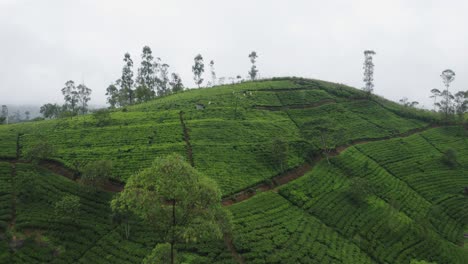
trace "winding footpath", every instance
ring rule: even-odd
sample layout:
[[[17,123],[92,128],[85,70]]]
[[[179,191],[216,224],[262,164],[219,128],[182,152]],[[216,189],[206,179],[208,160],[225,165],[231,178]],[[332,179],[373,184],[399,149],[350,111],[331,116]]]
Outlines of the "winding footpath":
[[[324,152],[322,152],[311,158],[310,162],[306,162],[299,166],[272,177],[270,183],[259,183],[245,188],[222,199],[222,203],[225,207],[248,199],[254,196],[259,192],[273,190],[279,186],[284,185],[296,179],[301,177],[314,168],[315,165],[326,157]],[[356,145],[379,141],[388,140],[394,138],[401,138],[410,136],[434,128],[441,127],[441,125],[432,125],[414,129],[396,135],[377,138],[360,139],[351,141],[349,144],[340,146],[328,152],[328,157],[332,157],[338,155],[345,150]],[[77,182],[79,181],[78,173],[59,162],[51,160],[46,160],[39,163],[39,167]],[[102,189],[109,192],[121,192],[124,188],[124,183],[116,180],[110,180],[102,186]],[[0,161],[15,163],[28,163],[23,161],[16,158],[0,158]]]

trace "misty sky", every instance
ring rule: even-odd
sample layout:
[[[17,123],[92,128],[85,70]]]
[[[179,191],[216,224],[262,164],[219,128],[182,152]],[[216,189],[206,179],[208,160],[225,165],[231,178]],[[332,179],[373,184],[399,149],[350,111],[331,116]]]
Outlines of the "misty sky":
[[[105,87],[120,77],[123,54],[129,51],[138,67],[142,47],[149,44],[154,55],[170,65],[170,71],[179,73],[186,86],[193,87],[191,68],[195,54],[201,53],[207,62],[214,59],[218,77],[239,75],[246,76],[249,66],[248,52],[255,50],[259,54],[258,65],[261,77],[294,76],[314,78],[347,84],[358,88],[362,87],[362,75],[363,49],[376,50],[375,65],[375,92],[394,100],[404,97],[419,101],[430,108],[429,89],[443,87],[439,74],[448,67],[458,74],[453,84],[453,91],[468,90],[468,0],[346,0],[308,1],[242,0],[233,1],[211,0],[146,0],[105,0],[77,0],[73,1],[55,0],[0,0],[0,104],[20,104],[62,102],[60,90],[67,80],[84,81],[93,91],[91,104],[105,104]]]

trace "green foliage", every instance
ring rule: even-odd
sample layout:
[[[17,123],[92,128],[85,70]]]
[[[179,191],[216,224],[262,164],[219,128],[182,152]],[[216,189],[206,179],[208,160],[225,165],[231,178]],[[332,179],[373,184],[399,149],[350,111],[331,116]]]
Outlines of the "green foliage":
[[[96,126],[101,127],[111,124],[112,121],[111,116],[109,110],[104,109],[100,109],[93,112],[93,117],[96,121]]]
[[[354,202],[357,204],[362,204],[366,202],[366,200],[371,193],[372,195],[372,188],[368,181],[367,180],[359,177],[355,177],[351,179],[351,181],[348,192],[347,192],[349,196],[352,200]]]
[[[112,169],[112,162],[107,160],[100,160],[96,161],[91,161],[85,165],[82,171],[81,179],[80,179],[83,184],[94,187],[99,187],[104,183],[111,177]]]
[[[450,148],[451,149],[446,150],[443,155],[442,158],[442,162],[448,166],[452,168],[457,166],[458,163],[457,158],[457,153],[454,149]]]
[[[56,150],[54,146],[46,140],[42,140],[28,148],[24,151],[24,158],[29,161],[36,163],[40,162],[42,160],[46,160],[51,158],[56,154]]]
[[[172,249],[177,243],[188,242],[210,237],[219,238],[227,231],[222,229],[230,224],[218,224],[229,219],[220,203],[221,193],[213,180],[203,176],[188,164],[181,156],[174,154],[163,158],[157,158],[150,168],[144,170],[130,177],[123,192],[114,199],[111,204],[114,211],[130,211],[144,220],[151,226],[161,233],[165,242],[169,242]]]
[[[272,159],[275,165],[280,170],[278,171],[283,172],[287,166],[288,158],[288,149],[289,147],[286,141],[282,139],[278,138],[277,138],[273,140],[272,145]]]
[[[157,244],[155,248],[151,251],[151,254],[146,257],[143,261],[143,264],[163,264],[170,263],[171,261],[171,245],[168,243],[163,243],[161,244]],[[180,263],[175,258],[173,263]]]
[[[60,201],[56,202],[54,207],[55,211],[55,216],[59,219],[75,222],[77,217],[80,215],[80,198],[74,195],[68,194],[67,193]]]

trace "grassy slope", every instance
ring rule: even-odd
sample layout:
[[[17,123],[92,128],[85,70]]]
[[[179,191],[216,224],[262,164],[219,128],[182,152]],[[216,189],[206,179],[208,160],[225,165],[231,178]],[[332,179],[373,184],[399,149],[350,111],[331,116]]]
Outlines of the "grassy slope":
[[[280,136],[289,142],[290,148],[288,167],[294,167],[304,162],[309,154],[320,147],[317,126],[325,126],[342,135],[333,144],[341,145],[357,139],[387,137],[426,125],[434,117],[424,112],[410,111],[378,97],[372,102],[361,100],[364,94],[351,88],[324,82],[286,79],[278,81],[267,81],[188,91],[129,108],[127,112],[117,111],[112,113],[112,124],[97,128],[91,115],[65,120],[56,120],[5,126],[0,126],[0,157],[14,157],[16,153],[16,133],[21,132],[21,144],[24,150],[40,137],[46,137],[60,149],[57,158],[70,165],[73,160],[112,159],[116,167],[114,177],[124,180],[133,172],[146,166],[157,156],[172,152],[187,153],[178,111],[183,111],[191,142],[195,166],[218,182],[225,195],[269,178],[278,173],[270,158],[271,140]],[[461,233],[467,217],[465,200],[459,193],[460,186],[468,183],[457,174],[437,163],[441,151],[450,146],[458,150],[462,164],[468,157],[468,152],[456,134],[431,130],[412,140],[402,139],[405,152],[392,140],[387,144],[379,142],[353,147],[333,160],[332,167],[322,163],[306,176],[282,188],[279,194],[268,193],[231,207],[235,217],[234,243],[248,262],[276,262],[280,260],[295,258],[317,263],[357,263],[415,259],[450,260],[455,262],[466,257],[454,244],[461,243]],[[63,252],[53,259],[57,262],[138,263],[157,240],[157,236],[134,222],[131,240],[124,239],[122,231],[109,224],[108,194],[100,193],[97,199],[67,180],[43,171],[28,175],[50,175],[41,178],[40,188],[56,194],[32,204],[20,201],[18,208],[17,231],[22,234],[29,229],[47,230],[43,234],[52,242],[41,251],[34,242],[14,254],[15,259],[27,262],[35,255],[37,261],[56,250]],[[85,211],[76,228],[69,230],[50,219],[54,200],[68,192],[78,194],[86,202]],[[344,194],[354,171],[380,188],[364,208],[354,208]],[[195,262],[233,262],[221,241],[186,246],[182,251]],[[9,209],[11,189],[5,188],[0,191],[0,223],[9,223]],[[0,163],[2,187],[9,185],[9,164]],[[21,171],[35,171],[24,164],[18,167],[18,175],[28,174]],[[197,102],[206,105],[206,110],[195,110]],[[408,155],[418,148],[423,155]],[[448,181],[441,182],[438,174],[443,174]],[[428,252],[428,244],[439,249]],[[0,249],[8,247],[0,240]],[[430,242],[419,243],[422,237]],[[393,220],[381,221],[382,216]],[[92,228],[90,222],[99,223]],[[359,168],[366,165],[366,172]]]

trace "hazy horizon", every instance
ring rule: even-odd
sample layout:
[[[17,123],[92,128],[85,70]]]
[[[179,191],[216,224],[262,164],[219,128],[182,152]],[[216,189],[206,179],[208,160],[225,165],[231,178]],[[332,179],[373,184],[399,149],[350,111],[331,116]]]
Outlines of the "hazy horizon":
[[[49,102],[63,102],[60,90],[68,79],[84,83],[93,90],[91,105],[105,105],[105,88],[120,77],[124,53],[129,52],[133,58],[135,76],[140,62],[141,48],[146,45],[151,47],[154,55],[170,65],[170,72],[179,73],[186,87],[194,87],[191,70],[194,55],[202,53],[206,64],[214,59],[217,77],[246,76],[250,65],[247,54],[254,49],[259,54],[258,67],[261,77],[296,76],[346,84],[358,88],[363,86],[362,78],[363,50],[370,49],[375,50],[375,93],[396,101],[404,97],[421,102],[427,108],[431,108],[430,89],[443,87],[439,74],[448,67],[458,74],[452,85],[452,91],[466,90],[468,86],[468,55],[463,52],[468,43],[468,33],[464,28],[468,21],[465,15],[468,5],[466,1],[336,1],[296,1],[292,4],[281,1],[238,1],[234,2],[206,1],[116,1],[21,1],[5,0],[0,3],[0,32],[3,36],[0,48],[3,60],[0,69],[0,104],[32,104],[39,105]],[[210,78],[205,71],[205,80]]]

